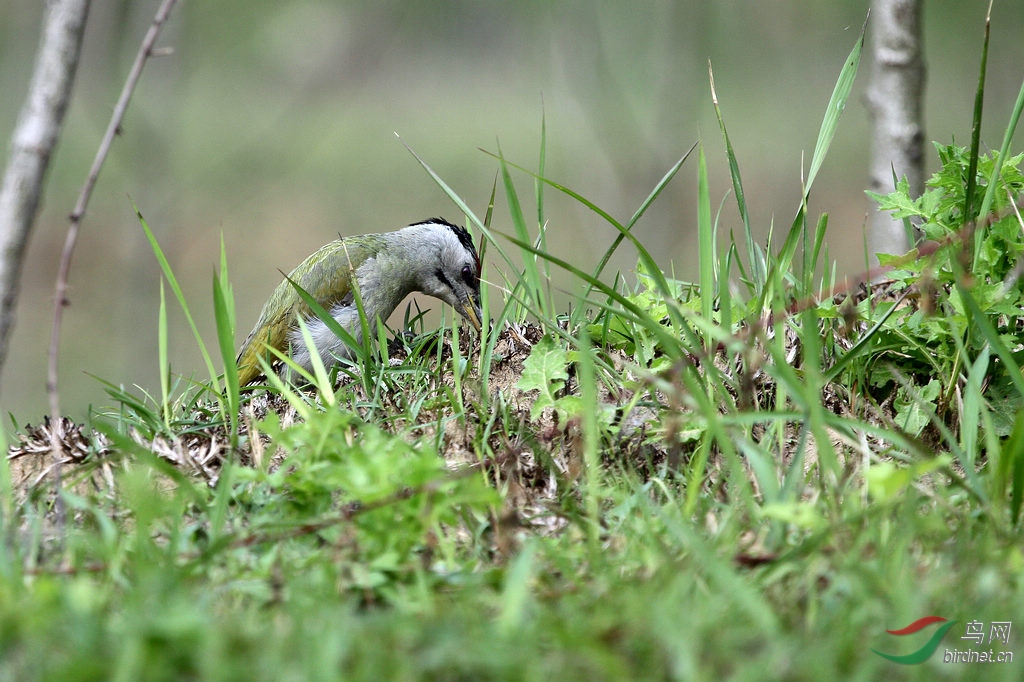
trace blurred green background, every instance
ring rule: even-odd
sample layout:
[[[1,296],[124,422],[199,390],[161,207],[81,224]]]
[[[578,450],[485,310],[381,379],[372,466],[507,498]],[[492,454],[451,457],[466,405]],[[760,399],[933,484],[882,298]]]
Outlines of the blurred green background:
[[[833,84],[866,16],[868,0],[613,2],[365,2],[222,0],[179,3],[158,44],[174,51],[149,63],[87,213],[74,261],[61,350],[61,390],[64,412],[81,419],[90,406],[111,404],[97,378],[157,393],[157,320],[160,272],[130,205],[136,202],[166,250],[211,349],[215,349],[210,282],[223,234],[237,300],[238,338],[244,337],[280,275],[336,235],[390,230],[432,215],[463,219],[396,138],[396,132],[482,215],[497,165],[477,148],[502,149],[509,159],[532,168],[537,164],[542,115],[547,118],[547,175],[577,190],[620,219],[626,219],[671,164],[703,135],[711,168],[713,207],[725,200],[722,229],[740,229],[707,83],[707,59],[712,59],[720,102],[739,158],[755,226],[763,236],[774,219],[777,233],[787,229],[798,203],[802,162],[807,163]],[[0,405],[21,424],[38,421],[46,411],[45,372],[56,268],[69,214],[157,1],[94,1],[76,89],[28,254],[11,352],[0,385]],[[968,142],[986,2],[928,2],[925,11],[928,140]],[[869,73],[866,61],[812,200],[812,211],[831,213],[828,246],[843,273],[863,268],[868,119],[862,99]],[[636,235],[681,279],[695,279],[695,158],[637,227]],[[1024,71],[1024,3],[995,2],[983,141],[997,148]],[[5,0],[0,6],[0,127],[6,144],[24,96],[38,40],[42,3],[38,0]],[[549,191],[550,248],[583,268],[591,268],[615,234],[592,214]],[[176,304],[170,301],[172,371],[205,380],[196,346]],[[624,248],[613,268],[630,273],[636,258]],[[523,200],[531,206],[532,181],[518,177]],[[503,201],[494,226],[510,229]]]

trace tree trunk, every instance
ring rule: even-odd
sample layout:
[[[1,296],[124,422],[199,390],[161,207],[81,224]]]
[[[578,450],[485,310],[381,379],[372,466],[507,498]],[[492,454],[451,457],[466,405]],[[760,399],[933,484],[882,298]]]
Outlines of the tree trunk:
[[[79,57],[90,0],[48,0],[44,14],[42,35],[27,95],[12,136],[7,167],[0,185],[0,370],[5,361],[13,325],[23,259],[30,232],[39,207],[44,179],[52,153],[57,143],[70,96]]]
[[[907,178],[911,195],[918,196],[923,192],[924,170],[924,130],[922,108],[925,74],[921,33],[921,20],[923,0],[873,0],[871,13],[872,41],[872,73],[867,95],[867,103],[872,123],[872,137],[870,171],[870,190],[884,194],[893,190],[893,175]],[[912,247],[902,220],[894,220],[890,215],[874,208],[871,216],[869,242],[872,253],[900,254]]]

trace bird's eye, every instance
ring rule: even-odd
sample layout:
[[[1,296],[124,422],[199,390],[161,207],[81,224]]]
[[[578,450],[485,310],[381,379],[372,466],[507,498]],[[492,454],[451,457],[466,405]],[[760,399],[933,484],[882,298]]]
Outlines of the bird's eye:
[[[466,284],[471,287],[476,287],[478,283],[476,272],[469,264],[463,266],[461,273],[461,277]]]

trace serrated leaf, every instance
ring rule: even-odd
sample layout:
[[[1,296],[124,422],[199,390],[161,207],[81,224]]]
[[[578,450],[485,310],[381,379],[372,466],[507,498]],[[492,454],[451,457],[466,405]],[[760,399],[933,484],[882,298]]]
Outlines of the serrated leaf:
[[[866,190],[866,194],[878,204],[880,210],[891,212],[894,218],[917,217],[924,215],[918,201],[911,197],[907,177],[898,180],[895,190],[887,194],[882,194]]]
[[[531,418],[536,419],[545,408],[555,405],[557,392],[563,389],[568,378],[567,366],[568,362],[568,351],[558,345],[552,337],[547,335],[534,346],[529,356],[524,362],[523,373],[516,387],[525,391],[537,390],[540,394],[531,407]]]
[[[902,388],[898,390],[894,403],[896,414],[896,421],[904,431],[913,436],[918,436],[930,421],[929,412],[935,412],[935,402],[941,393],[941,384],[937,379],[933,379],[913,394]]]

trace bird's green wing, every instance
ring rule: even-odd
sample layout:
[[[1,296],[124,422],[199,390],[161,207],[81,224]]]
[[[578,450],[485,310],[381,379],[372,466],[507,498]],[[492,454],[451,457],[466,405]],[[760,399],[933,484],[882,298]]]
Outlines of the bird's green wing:
[[[333,241],[317,250],[292,271],[288,277],[328,310],[337,303],[352,299],[352,273],[365,261],[376,254],[380,247],[379,240],[365,237]],[[299,316],[308,317],[313,312],[286,278],[280,283],[264,306],[259,320],[243,344],[236,361],[238,368],[240,385],[244,386],[259,377],[262,372],[257,359],[268,346],[283,352],[287,350],[289,334]]]

